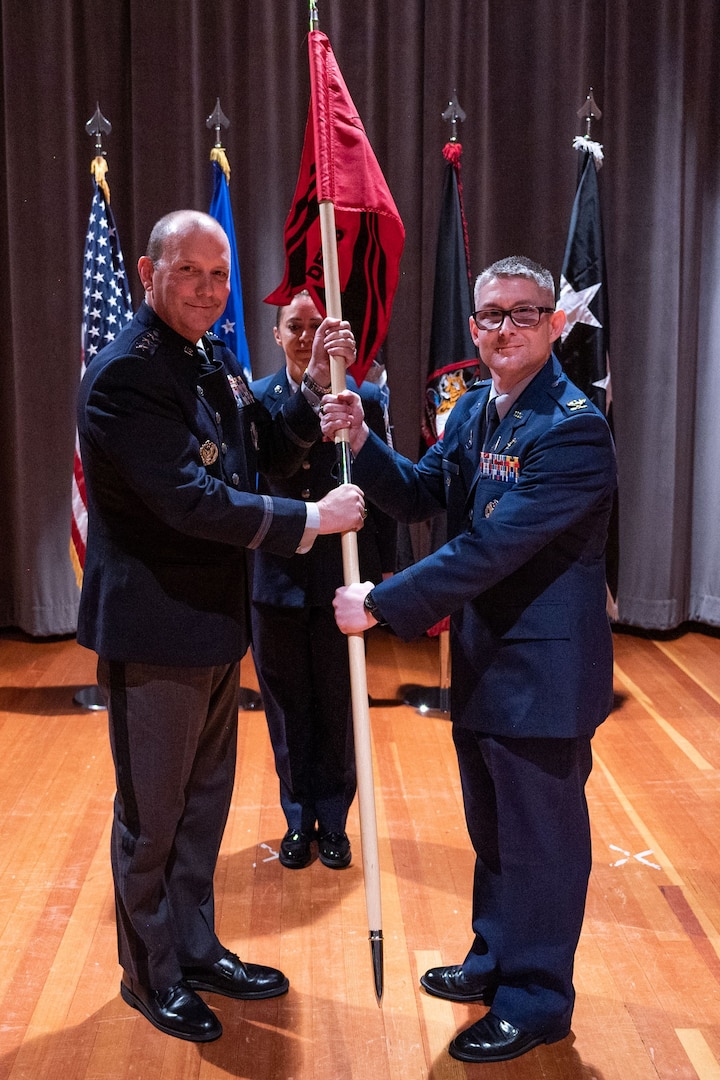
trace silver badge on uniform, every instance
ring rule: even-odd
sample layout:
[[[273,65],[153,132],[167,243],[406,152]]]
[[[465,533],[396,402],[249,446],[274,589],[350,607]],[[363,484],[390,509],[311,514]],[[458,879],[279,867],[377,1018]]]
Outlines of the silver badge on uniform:
[[[217,459],[219,455],[218,447],[212,441],[208,440],[200,446],[200,456],[203,464],[206,466],[212,465]]]
[[[499,499],[493,499],[487,503],[484,510],[484,516],[487,518],[492,514],[496,507],[498,503]]]

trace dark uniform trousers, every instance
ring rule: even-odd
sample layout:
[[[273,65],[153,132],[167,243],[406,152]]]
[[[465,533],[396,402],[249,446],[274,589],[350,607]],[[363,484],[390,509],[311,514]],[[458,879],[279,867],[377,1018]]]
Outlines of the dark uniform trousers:
[[[338,632],[331,606],[308,606],[301,608],[281,608],[255,603],[253,613],[254,657],[280,784],[280,802],[290,828],[310,832],[314,829],[316,817],[321,834],[344,832],[348,809],[354,797],[356,782],[351,710],[349,706],[350,684],[347,639]]]
[[[214,963],[225,953],[214,932],[213,875],[231,801],[236,753],[239,676],[238,663],[214,667],[168,667],[139,663],[98,661],[98,682],[107,699],[111,746],[118,780],[110,849],[114,876],[120,963],[127,973],[142,984],[159,990],[181,980],[180,965]],[[178,723],[183,725],[184,738],[178,738]]]
[[[573,961],[582,926],[585,899],[591,867],[590,825],[584,788],[592,766],[590,738],[512,738],[489,735],[454,724],[453,735],[458,758],[468,832],[476,854],[472,910],[475,941],[464,963],[465,971],[501,981],[493,1005],[494,1012],[520,1029],[530,1031],[560,1028],[571,1018],[575,996],[572,981]]]

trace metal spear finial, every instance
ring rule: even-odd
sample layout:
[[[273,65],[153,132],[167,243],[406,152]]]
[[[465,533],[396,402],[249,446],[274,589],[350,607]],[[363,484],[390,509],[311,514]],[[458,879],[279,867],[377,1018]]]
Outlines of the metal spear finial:
[[[220,105],[219,96],[216,101],[216,105],[213,111],[206,120],[206,126],[209,128],[214,128],[215,136],[215,147],[222,147],[221,128],[227,129],[230,125],[230,121],[223,112]]]
[[[451,122],[451,133],[450,142],[458,142],[458,122],[463,122],[467,116],[459,104],[457,97],[457,92],[455,89],[448,105],[441,115],[443,120]]]
[[[110,135],[112,128],[110,122],[105,118],[101,111],[98,103],[96,103],[96,110],[93,116],[85,125],[85,129],[88,135],[95,137],[95,144],[96,156],[104,156],[104,152],[102,144],[103,135]]]
[[[311,32],[318,30],[319,27],[317,5],[317,0],[309,0],[309,28]]]
[[[602,113],[595,101],[593,95],[593,89],[591,86],[583,106],[577,112],[577,116],[581,119],[585,119],[586,127],[585,138],[590,139],[591,133],[591,128],[593,119],[601,119]]]

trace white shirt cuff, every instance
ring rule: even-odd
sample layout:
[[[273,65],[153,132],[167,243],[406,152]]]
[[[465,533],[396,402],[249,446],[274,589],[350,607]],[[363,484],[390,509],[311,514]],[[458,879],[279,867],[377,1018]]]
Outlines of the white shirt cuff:
[[[317,504],[309,501],[306,505],[306,526],[301,538],[300,543],[295,552],[301,554],[307,553],[312,547],[320,529],[320,513]]]

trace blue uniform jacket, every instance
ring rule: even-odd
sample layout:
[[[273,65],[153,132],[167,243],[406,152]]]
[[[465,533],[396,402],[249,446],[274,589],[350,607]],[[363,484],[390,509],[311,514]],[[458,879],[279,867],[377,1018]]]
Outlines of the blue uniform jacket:
[[[483,382],[467,392],[453,408],[443,437],[416,465],[396,455],[371,435],[355,460],[354,477],[371,498],[402,521],[419,521],[447,507],[449,541],[431,555],[377,586],[373,594],[384,617],[403,639],[412,639],[451,613],[452,683],[452,722],[491,734],[508,736],[571,737],[590,734],[609,712],[612,702],[612,634],[606,613],[605,542],[616,483],[615,447],[605,418],[567,378],[553,355],[520,396],[500,425],[492,444],[497,453],[480,459],[477,441],[491,383]]]
[[[262,548],[253,554],[253,601],[288,608],[301,608],[308,604],[319,606],[331,604],[336,589],[343,581],[341,540],[338,535],[318,536],[309,553],[284,559]],[[334,442],[317,441],[298,470],[288,477],[260,478],[260,490],[276,496],[317,501],[337,486],[336,473],[336,448]],[[369,503],[367,520],[357,535],[360,572],[362,579],[379,580],[383,572],[392,573],[395,568],[397,527],[394,520]],[[275,374],[253,382],[251,388],[257,399],[275,416],[293,397],[284,368]],[[385,441],[385,423],[378,386],[364,382],[359,389],[369,426]],[[347,388],[359,392],[356,383],[348,376]]]
[[[270,473],[293,472],[319,435],[319,421],[302,394],[298,393],[275,420],[253,398],[232,352],[213,339],[211,371],[202,370],[199,350],[171,329],[144,303],[129,326],[88,364],[79,392],[78,429],[88,503],[88,537],[77,639],[106,659],[178,666],[220,665],[240,660],[249,643],[246,549],[261,547],[287,557],[297,549],[307,520],[304,506],[294,501],[255,494],[255,475],[260,466]]]

